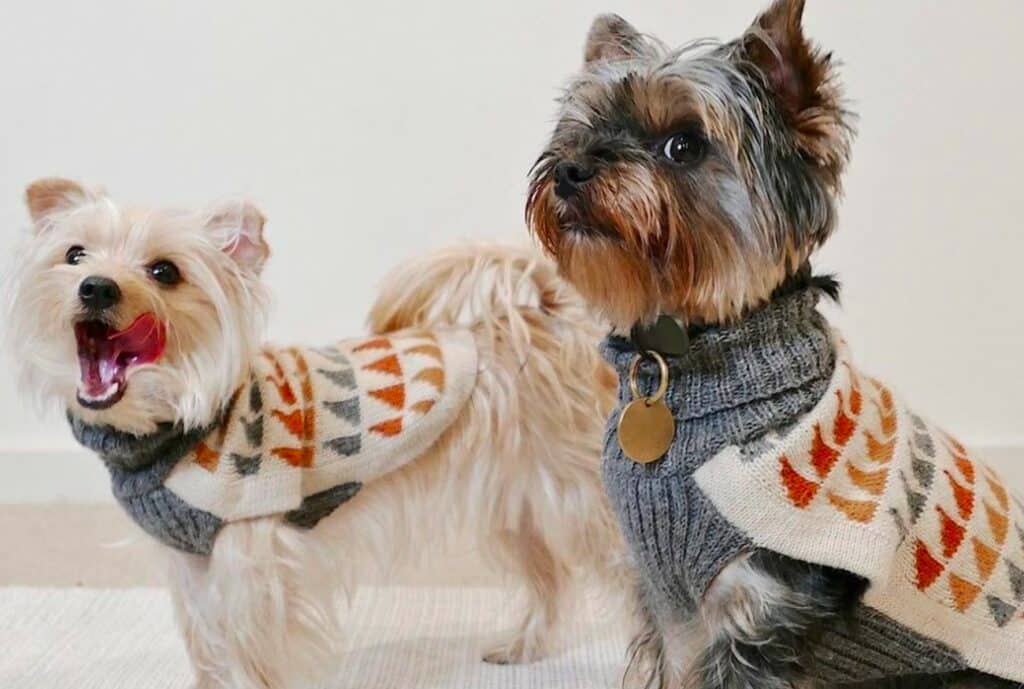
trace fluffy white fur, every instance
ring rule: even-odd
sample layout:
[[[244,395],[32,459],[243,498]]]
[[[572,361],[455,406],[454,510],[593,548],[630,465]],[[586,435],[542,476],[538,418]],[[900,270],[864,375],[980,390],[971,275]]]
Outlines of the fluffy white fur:
[[[576,296],[532,250],[466,244],[403,265],[385,283],[369,318],[372,332],[462,324],[477,338],[481,368],[476,388],[458,419],[429,451],[409,465],[365,487],[355,498],[310,531],[300,531],[272,517],[225,525],[209,558],[166,550],[178,621],[200,686],[251,689],[306,687],[336,669],[345,628],[337,598],[352,594],[361,582],[378,582],[400,562],[442,554],[450,541],[468,537],[493,566],[521,585],[526,595],[522,622],[484,655],[498,663],[532,661],[557,648],[559,622],[570,608],[576,573],[586,572],[617,584],[625,570],[622,544],[600,484],[598,465],[603,424],[612,403],[615,380],[596,353],[598,332]],[[58,401],[89,420],[140,433],[167,419],[194,426],[209,421],[246,375],[245,365],[260,342],[265,300],[257,275],[268,252],[262,238],[262,217],[248,204],[223,205],[201,213],[154,211],[118,207],[107,197],[62,180],[43,180],[29,188],[28,200],[35,227],[20,256],[10,304],[12,344],[26,390],[42,399]],[[106,411],[88,411],[74,402],[78,375],[72,326],[76,318],[75,291],[82,277],[99,272],[117,280],[126,295],[116,317],[126,323],[143,310],[153,311],[168,324],[168,346],[163,360],[131,371],[125,398]],[[158,258],[175,260],[186,278],[171,290],[148,282],[145,267]],[[83,245],[89,257],[78,266],[64,265],[63,256],[70,245]]]

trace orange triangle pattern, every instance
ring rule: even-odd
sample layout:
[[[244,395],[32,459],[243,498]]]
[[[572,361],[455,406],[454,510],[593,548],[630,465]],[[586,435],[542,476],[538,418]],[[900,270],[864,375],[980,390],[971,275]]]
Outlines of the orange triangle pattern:
[[[405,385],[401,383],[395,385],[367,392],[370,396],[383,402],[396,409],[400,410],[404,408],[406,399],[405,390]]]
[[[366,341],[357,346],[352,349],[353,352],[360,352],[372,349],[391,349],[391,343],[389,339],[381,337],[382,338],[374,338]]]
[[[887,436],[892,436],[896,433],[897,427],[897,414],[893,411],[889,411],[891,412],[882,414],[880,418],[880,425],[883,433]]]
[[[969,484],[973,485],[976,479],[974,466],[968,458],[963,456],[955,456],[954,460],[959,470],[968,483]]]
[[[389,437],[397,435],[402,432],[402,420],[401,416],[396,418],[390,419],[371,426],[369,430],[384,436]]]
[[[1009,498],[1008,493],[1004,485],[997,480],[987,475],[985,476],[986,482],[992,493],[996,498],[1004,513],[1009,511]]]
[[[304,421],[302,411],[297,409],[287,413],[274,409],[271,414],[280,421],[291,434],[297,438],[301,438],[303,433]]]
[[[831,471],[840,457],[840,453],[825,442],[822,436],[822,432],[820,424],[816,424],[814,436],[811,448],[811,462],[820,478],[825,478]]]
[[[916,544],[915,555],[915,565],[917,576],[917,588],[922,591],[926,590],[937,580],[944,570],[942,563],[932,556],[924,542],[918,540]]]
[[[387,374],[398,377],[402,376],[402,369],[397,355],[392,354],[384,357],[364,366],[363,369]]]
[[[876,439],[870,431],[865,431],[864,435],[867,442],[867,449],[869,457],[876,462],[881,463],[887,463],[892,459],[895,448],[896,438],[894,437],[887,442],[883,442]]]
[[[883,469],[872,472],[868,472],[860,470],[851,463],[847,463],[847,470],[851,480],[854,484],[872,495],[879,496],[884,492],[888,475],[888,469]]]
[[[307,468],[313,465],[314,454],[311,447],[292,448],[290,447],[278,447],[271,450],[272,454],[294,467]]]
[[[788,457],[782,456],[780,460],[781,467],[780,472],[782,481],[787,491],[790,501],[797,507],[802,509],[807,507],[816,496],[820,488],[819,484],[804,478],[794,469]]]
[[[998,552],[975,537],[972,541],[974,549],[974,553],[978,571],[983,581],[987,581],[991,576],[998,562]]]
[[[944,472],[952,488],[961,518],[966,521],[970,519],[974,510],[974,492],[960,484],[956,480],[947,469]]]
[[[415,403],[410,406],[410,410],[421,414],[425,414],[430,411],[435,404],[435,400],[425,399]]]
[[[848,416],[844,408],[842,392],[837,389],[836,393],[839,399],[839,407],[835,418],[833,432],[835,441],[840,447],[844,447],[852,437],[856,429],[857,425],[856,421]]]
[[[1007,539],[1009,523],[1007,516],[1001,513],[994,508],[985,500],[984,505],[991,530],[996,543],[1000,546],[1004,545]]]
[[[439,368],[428,368],[422,370],[414,377],[413,381],[422,381],[431,384],[440,392],[444,392],[445,382],[445,377],[443,369]]]
[[[953,596],[956,609],[961,612],[964,612],[974,603],[981,591],[980,587],[960,577],[953,573],[950,573],[949,578],[950,589]]]
[[[953,557],[959,549],[966,535],[966,528],[954,521],[941,507],[936,507],[938,513],[940,518],[940,534],[943,546],[943,555],[947,560]]]
[[[210,472],[215,472],[219,464],[220,452],[213,450],[204,442],[200,442],[194,449],[194,454],[195,462],[205,469]]]
[[[403,350],[405,354],[421,354],[429,356],[440,362],[443,361],[441,349],[436,344],[423,344]]]
[[[877,504],[873,502],[848,499],[835,493],[830,491],[828,494],[828,498],[831,503],[853,521],[864,523],[870,522],[873,519],[877,509]]]
[[[282,371],[277,379],[273,376],[267,376],[266,380],[274,385],[284,404],[289,406],[295,404],[297,400],[296,396],[289,382],[283,378],[284,375]]]
[[[855,416],[860,416],[863,406],[863,396],[859,387],[854,379],[851,386],[850,395],[850,407],[851,413]]]

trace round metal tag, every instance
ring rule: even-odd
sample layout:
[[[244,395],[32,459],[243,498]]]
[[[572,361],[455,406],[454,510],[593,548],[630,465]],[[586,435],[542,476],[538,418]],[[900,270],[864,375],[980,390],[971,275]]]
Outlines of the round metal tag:
[[[663,401],[649,398],[641,398],[630,402],[624,409],[620,416],[617,429],[620,446],[625,454],[633,461],[644,464],[653,462],[661,458],[671,445],[675,431],[675,423],[672,413]]]

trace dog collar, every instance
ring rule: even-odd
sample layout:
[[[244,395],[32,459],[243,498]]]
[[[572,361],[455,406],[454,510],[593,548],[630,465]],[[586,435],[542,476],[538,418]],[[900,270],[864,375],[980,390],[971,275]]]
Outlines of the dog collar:
[[[110,426],[88,424],[68,411],[67,418],[74,436],[79,443],[96,453],[110,467],[129,472],[144,470],[171,455],[179,459],[189,452],[221,423],[220,419],[207,426],[186,431],[180,424],[163,423],[152,433],[139,435],[118,430]]]
[[[645,324],[637,323],[631,328],[630,339],[636,349],[642,351],[653,351],[664,356],[675,357],[685,356],[690,347],[690,332],[688,326],[682,319],[666,314],[661,314],[654,322]]]

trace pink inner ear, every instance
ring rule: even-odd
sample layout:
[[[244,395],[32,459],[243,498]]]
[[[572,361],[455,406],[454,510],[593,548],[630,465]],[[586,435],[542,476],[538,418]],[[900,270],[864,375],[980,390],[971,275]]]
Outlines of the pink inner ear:
[[[244,265],[251,265],[258,264],[263,258],[264,250],[262,246],[243,231],[241,231],[231,237],[231,239],[221,248],[225,253],[238,263]]]
[[[802,103],[802,86],[798,72],[786,60],[779,57],[772,52],[774,59],[773,63],[765,72],[771,86],[792,111],[798,111]]]

